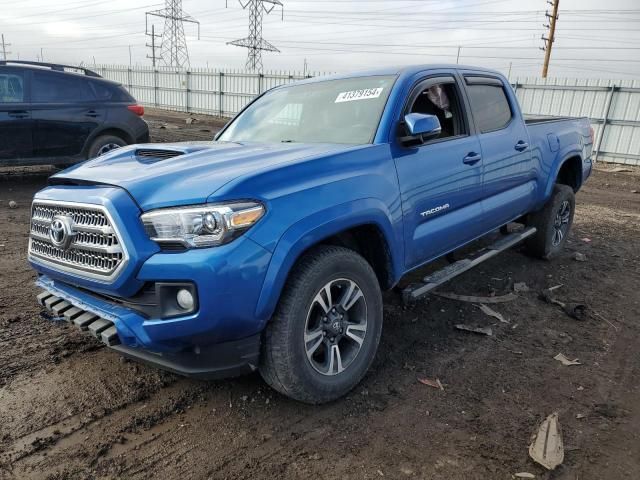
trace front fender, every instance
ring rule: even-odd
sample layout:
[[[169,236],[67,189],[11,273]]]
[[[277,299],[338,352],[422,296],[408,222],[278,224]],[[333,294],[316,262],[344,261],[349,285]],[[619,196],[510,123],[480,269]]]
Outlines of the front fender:
[[[317,212],[301,220],[287,229],[276,245],[265,279],[256,310],[256,318],[262,322],[261,329],[271,317],[275,309],[285,282],[294,264],[307,249],[325,239],[348,229],[367,224],[373,224],[381,230],[389,247],[394,281],[398,280],[402,274],[403,245],[401,225],[392,223],[392,215],[384,203],[374,198],[366,198],[337,205]]]

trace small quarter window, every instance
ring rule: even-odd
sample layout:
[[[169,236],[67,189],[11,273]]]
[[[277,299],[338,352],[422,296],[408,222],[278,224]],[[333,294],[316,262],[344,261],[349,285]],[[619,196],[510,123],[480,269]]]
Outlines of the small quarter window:
[[[24,79],[21,74],[13,73],[0,73],[0,103],[20,103],[24,102]]]
[[[467,85],[473,117],[478,128],[483,133],[505,128],[511,120],[512,116],[512,112],[505,92],[503,86],[499,85],[477,84]]]

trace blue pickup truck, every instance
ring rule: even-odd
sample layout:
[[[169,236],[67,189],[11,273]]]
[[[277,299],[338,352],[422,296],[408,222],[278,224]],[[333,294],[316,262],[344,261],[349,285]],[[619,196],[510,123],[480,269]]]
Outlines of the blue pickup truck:
[[[374,358],[381,334],[384,313],[381,292],[397,285],[402,276],[514,221],[524,226],[471,256],[454,262],[404,291],[408,302],[521,240],[532,255],[549,259],[563,247],[573,219],[576,193],[590,173],[593,133],[587,119],[524,118],[509,82],[498,72],[472,67],[431,65],[311,79],[273,89],[256,98],[218,134],[215,141],[197,144],[147,144],[124,147],[56,174],[33,200],[28,260],[38,273],[39,302],[55,316],[91,333],[118,353],[185,375],[207,378],[236,375],[258,369],[267,383],[287,396],[309,403],[327,402],[345,394],[361,380]]]

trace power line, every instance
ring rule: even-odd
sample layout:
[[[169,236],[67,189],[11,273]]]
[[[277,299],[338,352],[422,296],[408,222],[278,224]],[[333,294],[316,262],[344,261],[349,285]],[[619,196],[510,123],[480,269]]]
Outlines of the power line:
[[[553,0],[549,2],[553,7],[551,15],[546,11],[545,16],[549,18],[550,22],[548,26],[549,32],[548,38],[542,35],[542,39],[544,42],[544,46],[541,50],[545,51],[545,55],[542,73],[543,78],[547,78],[548,69],[553,45],[555,38],[556,23],[558,18],[559,0]]]
[[[5,39],[4,34],[1,34],[1,43],[3,55],[3,60],[5,60],[5,62],[8,58],[8,54],[11,54],[11,52],[8,52],[5,48],[12,45],[10,44],[5,43]]]
[[[198,25],[198,39],[200,36],[200,23],[189,15],[183,12],[182,4],[182,0],[165,0],[165,5],[164,9],[148,12],[145,15],[145,21],[146,25],[145,32],[148,32],[148,17],[153,16],[165,19],[164,28],[162,34],[162,40],[160,48],[161,52],[158,60],[162,65],[180,68],[185,66],[189,66],[189,57],[184,30],[184,22],[193,23]],[[154,65],[156,61],[155,48],[155,37],[152,38]],[[152,25],[152,34],[155,35],[155,32]]]
[[[243,4],[242,0],[239,0],[240,5],[245,9],[249,6],[249,37],[228,42],[229,45],[240,46],[248,49],[248,56],[246,64],[246,69],[248,70],[261,72],[263,68],[262,59],[262,51],[279,52],[277,48],[262,37],[263,21],[263,14],[268,14],[277,6],[284,7],[280,0],[248,0]]]

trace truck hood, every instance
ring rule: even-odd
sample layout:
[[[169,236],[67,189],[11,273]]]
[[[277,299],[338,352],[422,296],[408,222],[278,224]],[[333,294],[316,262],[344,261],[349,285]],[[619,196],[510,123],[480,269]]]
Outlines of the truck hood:
[[[308,144],[288,143],[266,144],[261,143],[189,142],[187,143],[134,145],[118,149],[99,157],[74,166],[51,177],[50,184],[89,184],[118,186],[128,191],[144,211],[160,207],[204,203],[210,195],[227,183],[243,175],[269,169],[276,166],[353,148],[352,146],[331,144]]]

